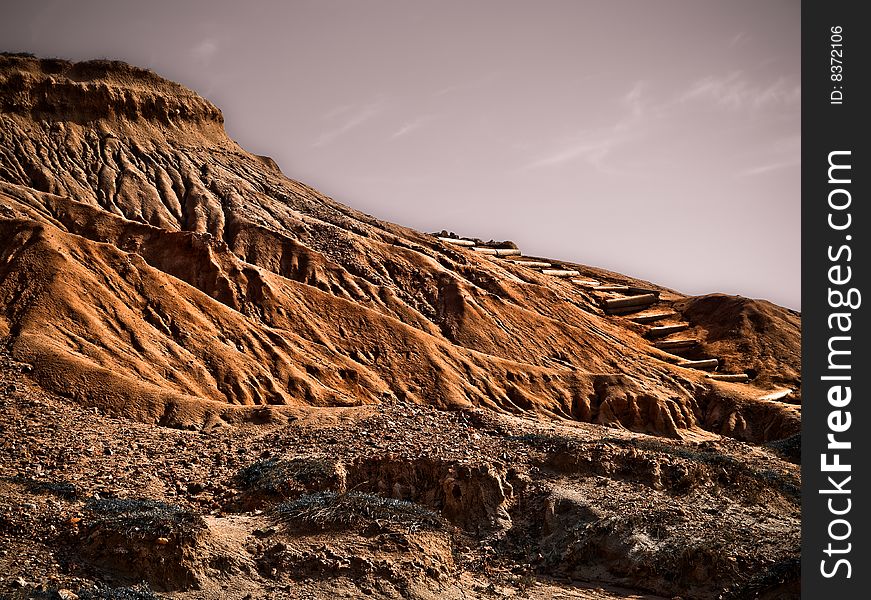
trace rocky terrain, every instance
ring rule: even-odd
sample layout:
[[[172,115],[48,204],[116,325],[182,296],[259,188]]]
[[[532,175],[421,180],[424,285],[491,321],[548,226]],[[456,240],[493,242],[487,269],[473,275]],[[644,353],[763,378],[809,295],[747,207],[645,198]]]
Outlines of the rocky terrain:
[[[360,213],[284,176],[272,159],[247,153],[224,134],[222,112],[195,93],[145,70],[112,61],[71,62],[0,54],[0,537],[0,597],[21,598],[431,598],[797,598],[799,542],[800,315],[767,302],[715,294],[692,298],[644,281],[584,265],[523,255],[512,243],[417,232]]]

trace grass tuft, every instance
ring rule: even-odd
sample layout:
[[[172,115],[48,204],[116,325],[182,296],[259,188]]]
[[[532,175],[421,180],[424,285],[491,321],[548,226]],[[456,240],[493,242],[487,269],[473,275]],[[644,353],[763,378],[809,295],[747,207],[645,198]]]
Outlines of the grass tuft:
[[[340,465],[337,461],[324,458],[296,458],[291,460],[273,459],[258,461],[241,470],[235,478],[242,489],[287,497],[295,491],[303,491],[313,489],[321,489],[328,486],[337,486],[341,484]]]
[[[100,499],[88,501],[84,508],[88,515],[85,524],[90,529],[102,529],[122,533],[131,538],[148,539],[165,538],[179,542],[194,540],[199,531],[205,529],[206,525],[202,517],[190,510],[177,505],[146,499]]]
[[[347,493],[322,492],[306,495],[278,506],[276,512],[278,519],[286,524],[299,526],[319,530],[335,530],[370,525],[396,525],[404,527],[409,531],[442,529],[444,523],[440,516],[425,507],[411,502],[351,491]]]

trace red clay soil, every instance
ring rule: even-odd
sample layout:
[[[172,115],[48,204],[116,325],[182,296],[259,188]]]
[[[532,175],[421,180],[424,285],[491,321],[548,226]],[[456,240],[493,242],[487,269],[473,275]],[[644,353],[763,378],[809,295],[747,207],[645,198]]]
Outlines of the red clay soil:
[[[705,332],[705,347],[710,354],[734,357],[736,362],[730,366],[733,372],[752,370],[753,374],[758,374],[757,381],[780,387],[797,387],[801,376],[800,369],[801,347],[800,341],[801,321],[800,314],[767,301],[716,294],[712,294],[678,301],[675,306],[687,321]]]

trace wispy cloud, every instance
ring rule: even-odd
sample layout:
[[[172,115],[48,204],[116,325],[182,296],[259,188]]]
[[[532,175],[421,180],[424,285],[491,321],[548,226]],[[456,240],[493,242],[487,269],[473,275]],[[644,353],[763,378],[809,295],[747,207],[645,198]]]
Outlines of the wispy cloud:
[[[193,58],[199,62],[204,63],[209,63],[218,51],[219,47],[217,41],[208,37],[207,39],[202,40],[190,49],[190,53]]]
[[[527,163],[522,170],[551,167],[578,162],[586,163],[601,173],[626,175],[628,169],[638,169],[651,162],[647,159],[633,163],[617,160],[616,155],[633,146],[650,148],[649,143],[651,138],[662,133],[664,124],[672,130],[681,130],[676,124],[685,120],[682,114],[688,102],[706,102],[735,111],[766,111],[766,116],[773,113],[795,117],[800,107],[801,87],[784,77],[765,85],[754,84],[739,71],[721,77],[709,76],[698,80],[687,86],[684,91],[664,100],[652,99],[645,81],[637,81],[623,94],[616,97],[614,105],[620,107],[620,111],[611,123],[600,127],[588,128],[562,140]],[[800,137],[792,136],[778,140],[756,152],[754,164],[739,172],[738,176],[753,176],[800,164]]]
[[[622,103],[630,109],[633,117],[640,117],[644,111],[645,107],[643,96],[644,81],[637,81],[629,92],[622,97]]]
[[[801,135],[792,135],[776,140],[768,145],[761,148],[755,165],[749,167],[737,173],[737,177],[749,177],[761,175],[787,168],[801,166]]]
[[[399,138],[407,135],[423,127],[434,119],[436,115],[423,115],[410,120],[399,127],[399,129],[394,132],[391,137],[393,139]]]
[[[650,106],[644,94],[644,82],[638,80],[626,94],[619,98],[619,103],[623,108],[623,113],[612,125],[597,129],[583,131],[562,143],[559,148],[550,151],[528,163],[523,170],[555,166],[575,161],[584,161],[600,172],[612,174],[619,172],[605,160],[618,148],[638,138],[644,125],[655,119],[662,111],[662,107]]]
[[[681,102],[700,100],[712,101],[717,105],[734,110],[743,109],[761,109],[775,107],[798,106],[801,99],[801,84],[793,83],[784,78],[780,78],[766,86],[754,85],[739,70],[724,76],[707,76],[694,82],[680,97]]]
[[[561,148],[537,159],[528,164],[525,168],[530,169],[560,165],[569,162],[581,159],[600,171],[609,171],[603,161],[610,152],[624,141],[625,137],[603,136],[595,137],[582,133],[573,141],[566,144]]]
[[[331,143],[340,137],[378,116],[385,110],[387,103],[383,97],[372,102],[363,105],[348,107],[339,107],[342,109],[331,111],[334,115],[326,117],[330,120],[338,119],[340,117],[344,117],[340,123],[324,132],[320,134],[313,144],[317,148]]]
[[[731,48],[737,47],[742,45],[750,39],[748,35],[743,32],[739,32],[731,38],[728,44],[728,47]]]
[[[620,120],[613,127],[614,131],[625,131],[633,128],[642,120],[650,108],[644,96],[644,81],[637,81],[629,91],[620,100],[626,112]]]
[[[801,159],[795,159],[780,161],[754,167],[745,170],[738,173],[738,177],[750,177],[760,175],[790,167],[796,167],[801,165]]]

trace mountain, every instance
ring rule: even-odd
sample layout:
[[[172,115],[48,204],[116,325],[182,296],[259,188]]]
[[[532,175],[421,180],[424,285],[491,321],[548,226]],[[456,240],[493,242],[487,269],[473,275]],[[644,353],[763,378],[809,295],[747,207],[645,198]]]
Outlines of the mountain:
[[[332,580],[349,580],[349,592],[424,597],[456,578],[473,586],[525,585],[523,578],[563,576],[667,594],[713,597],[725,590],[792,590],[798,539],[795,446],[800,426],[800,315],[767,302],[717,294],[693,298],[641,280],[576,263],[522,255],[512,243],[422,233],[361,213],[285,176],[271,158],[247,153],[225,134],[221,110],[191,91],[140,68],[113,61],[70,62],[8,54],[0,56],[0,323],[7,388],[5,426],[44,432],[6,443],[3,462],[9,497],[51,496],[61,474],[74,491],[41,519],[68,518],[41,542],[54,562],[60,554],[92,570],[75,575],[86,583],[140,581],[183,595],[190,589],[212,590],[222,581],[251,594],[305,571],[315,594]],[[316,560],[290,550],[259,510],[296,522],[296,533],[313,544],[335,528],[359,542],[359,523],[398,545],[389,558],[323,549]],[[679,549],[695,536],[718,536],[723,521],[737,526],[765,502],[778,524],[759,523],[736,537]],[[64,470],[74,439],[105,447],[88,468]],[[162,525],[130,546],[127,525],[160,517]],[[687,500],[696,493],[736,512],[715,518]],[[24,467],[21,447],[55,454],[34,473]],[[421,565],[414,585],[405,580],[398,555]],[[22,518],[6,522],[7,544],[21,543]],[[176,465],[137,472],[134,457]],[[53,420],[75,433],[70,439],[46,436]],[[92,481],[104,469],[116,479],[108,488]],[[146,472],[157,480],[147,490],[135,479]],[[641,510],[653,490],[663,505]],[[105,553],[108,544],[142,560]],[[603,497],[599,481],[612,482],[612,498]],[[68,545],[77,535],[88,541],[74,553]],[[226,458],[245,455],[256,448],[247,465]],[[497,574],[483,567],[488,561],[505,567]]]

